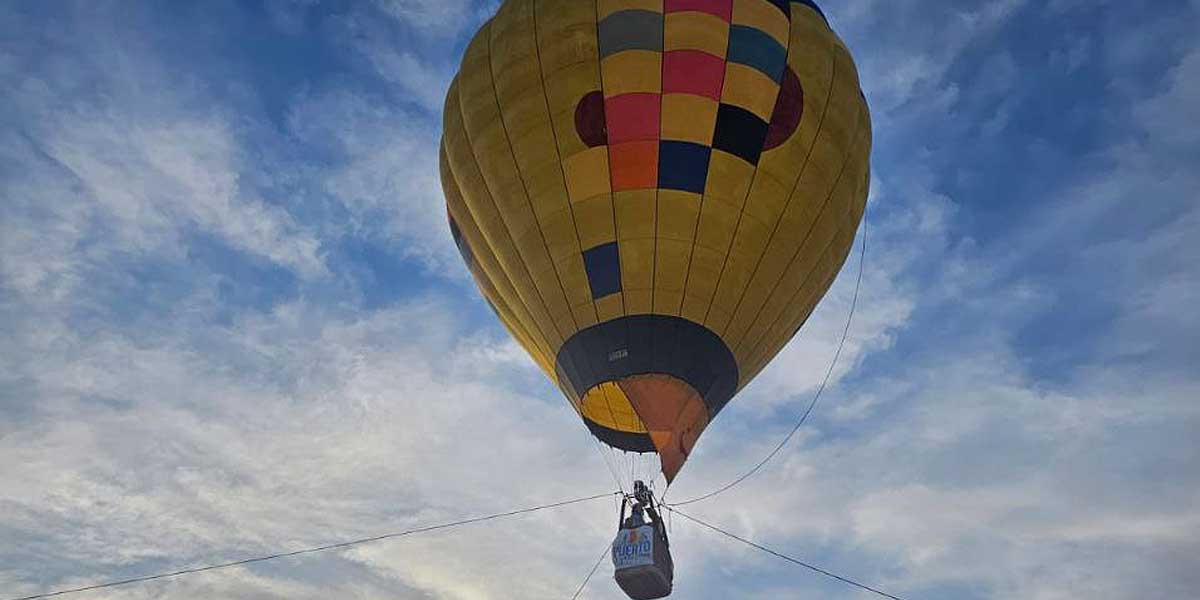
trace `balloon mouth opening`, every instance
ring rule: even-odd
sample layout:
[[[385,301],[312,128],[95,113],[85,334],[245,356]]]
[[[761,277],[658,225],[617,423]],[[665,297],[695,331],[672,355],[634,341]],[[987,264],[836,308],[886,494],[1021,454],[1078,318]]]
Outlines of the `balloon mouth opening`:
[[[565,341],[556,356],[555,366],[557,382],[566,396],[578,409],[591,432],[605,444],[626,451],[659,454],[665,475],[671,480],[686,460],[701,432],[735,393],[739,376],[736,362],[727,345],[717,334],[702,325],[684,318],[666,315],[645,314],[624,316],[580,330]]]
[[[659,454],[664,474],[670,482],[681,468],[710,419],[708,408],[699,392],[689,383],[667,373],[648,373],[628,376],[598,384],[587,391],[578,407],[593,433],[610,445],[625,450],[642,453],[653,452]]]
[[[616,382],[640,418],[660,457],[663,472],[670,483],[681,468],[710,419],[707,408],[701,395],[688,383],[671,375],[662,373],[653,373],[622,378]]]

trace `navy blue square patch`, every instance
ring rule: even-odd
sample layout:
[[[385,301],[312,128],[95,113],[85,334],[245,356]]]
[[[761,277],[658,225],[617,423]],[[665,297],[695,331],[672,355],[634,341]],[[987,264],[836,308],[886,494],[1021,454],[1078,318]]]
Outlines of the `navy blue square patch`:
[[[621,278],[618,245],[615,241],[584,251],[583,256],[586,270],[593,299],[599,299],[617,292],[621,291]]]
[[[704,192],[711,150],[708,146],[689,142],[664,140],[660,142],[659,157],[659,171],[658,188],[680,190],[700,194]]]
[[[764,145],[768,128],[768,123],[749,111],[736,106],[722,103],[719,107],[714,135],[713,147],[739,157],[753,165],[757,165]]]

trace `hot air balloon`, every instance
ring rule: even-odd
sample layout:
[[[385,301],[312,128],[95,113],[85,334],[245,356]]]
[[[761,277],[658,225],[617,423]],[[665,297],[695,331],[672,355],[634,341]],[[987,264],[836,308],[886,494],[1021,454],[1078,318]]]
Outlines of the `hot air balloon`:
[[[471,40],[446,97],[440,162],[451,232],[481,292],[505,326],[560,389],[599,442],[625,452],[655,454],[668,483],[676,477],[707,425],[796,333],[828,289],[850,251],[868,194],[871,127],[854,60],[811,0],[508,0]]]

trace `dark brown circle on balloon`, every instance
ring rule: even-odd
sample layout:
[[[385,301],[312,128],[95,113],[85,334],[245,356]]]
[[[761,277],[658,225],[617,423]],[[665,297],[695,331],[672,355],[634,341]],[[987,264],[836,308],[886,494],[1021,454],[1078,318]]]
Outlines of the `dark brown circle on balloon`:
[[[769,126],[764,144],[764,150],[769,150],[781,145],[794,134],[802,118],[804,106],[804,94],[799,80],[790,66],[784,69],[780,89]]]
[[[607,144],[604,97],[600,91],[592,91],[582,97],[577,105],[574,118],[577,132],[581,140],[589,147],[603,146]]]

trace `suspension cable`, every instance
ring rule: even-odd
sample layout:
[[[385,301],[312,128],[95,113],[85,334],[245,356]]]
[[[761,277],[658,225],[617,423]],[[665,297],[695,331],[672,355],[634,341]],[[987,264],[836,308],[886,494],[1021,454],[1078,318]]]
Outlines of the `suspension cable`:
[[[601,494],[471,518],[380,535],[279,553],[243,559],[224,563],[195,567],[74,588],[9,599],[7,600],[35,600],[95,590],[176,577],[185,575],[218,570],[250,564],[344,548],[444,529],[451,528],[565,506],[613,496],[621,492],[610,492]]]
[[[619,470],[619,463],[614,467],[615,454],[614,456],[611,446],[606,446],[591,434],[590,430],[584,425],[585,434],[593,443],[605,464],[614,482],[622,493],[626,492],[624,485],[618,474]]]
[[[606,543],[604,551],[600,555],[595,563],[571,598],[571,600],[577,600],[603,561],[605,557],[609,556],[611,550],[610,545]]]
[[[855,314],[862,282],[867,248],[867,227],[864,219],[861,235],[861,241],[859,267],[849,312],[837,348],[823,379],[807,407],[790,431],[768,454],[753,467],[723,486],[705,494],[670,504],[672,506],[682,506],[702,501],[718,495],[738,485],[756,473],[769,462],[787,445],[797,432],[807,421],[828,385],[848,338],[848,334]]]
[[[852,586],[892,600],[904,600],[899,597],[851,579],[831,572],[827,570],[768,548],[698,519],[670,506],[665,506],[665,509],[699,525],[743,543],[749,546],[779,558],[795,564],[830,578],[837,580]]]

